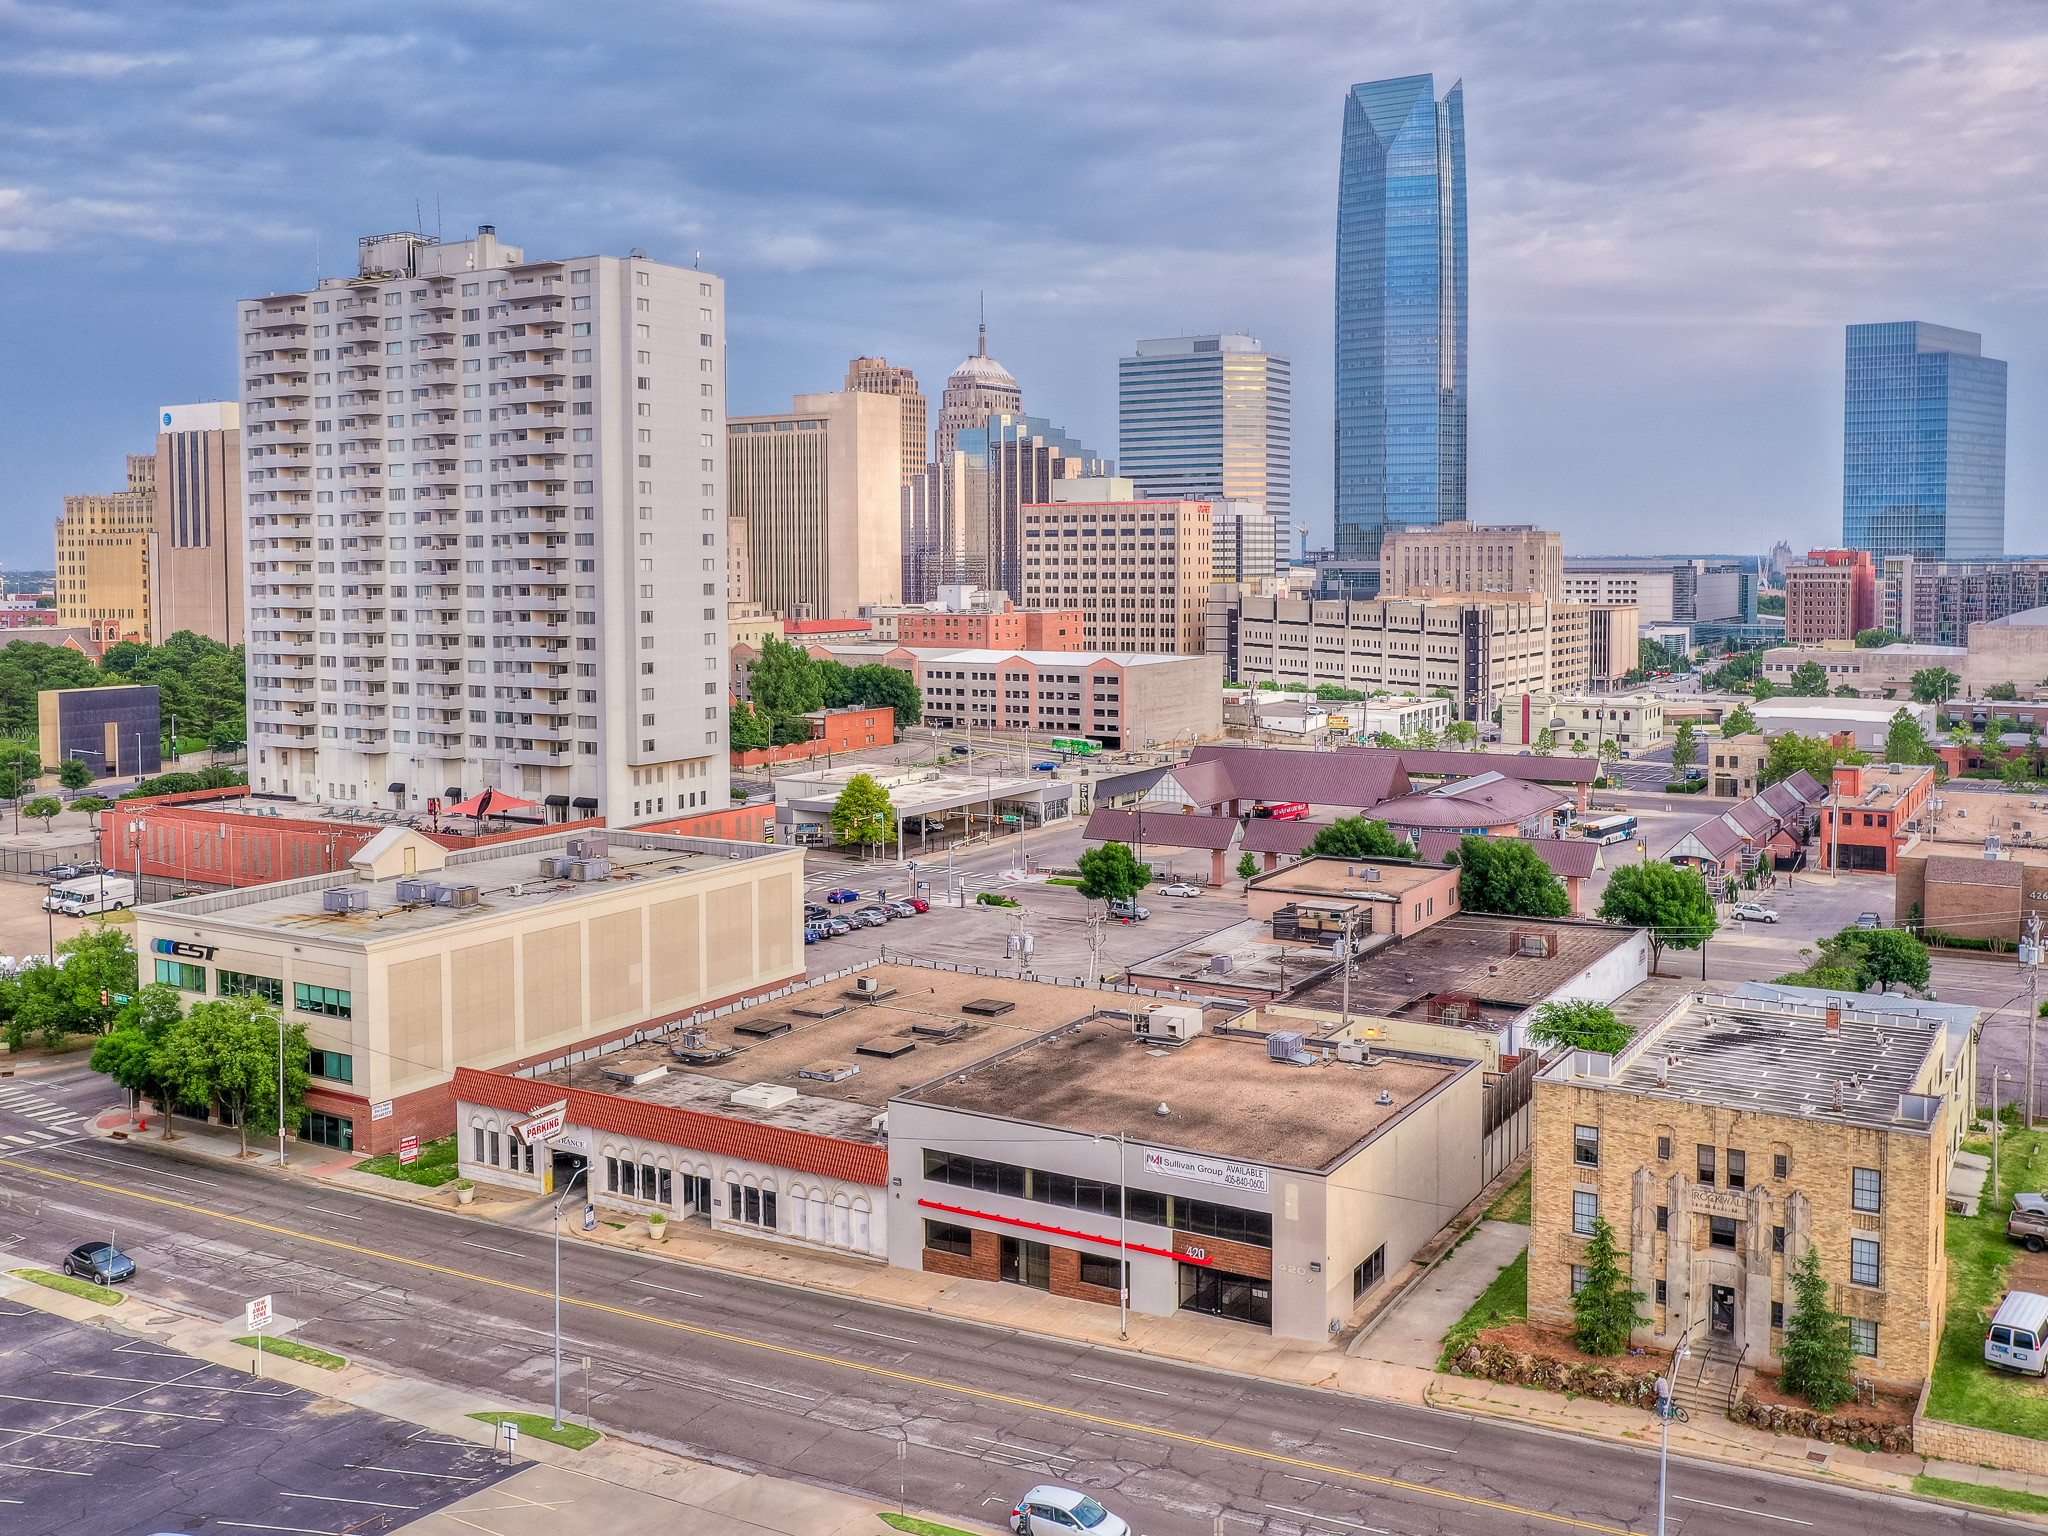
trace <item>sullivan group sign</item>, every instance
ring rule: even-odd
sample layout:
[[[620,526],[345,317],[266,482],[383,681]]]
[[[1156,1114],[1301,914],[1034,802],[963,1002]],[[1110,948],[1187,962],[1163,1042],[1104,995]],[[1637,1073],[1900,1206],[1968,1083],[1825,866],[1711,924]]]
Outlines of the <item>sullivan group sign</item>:
[[[1146,1150],[1142,1156],[1145,1173],[1204,1183],[1260,1194],[1269,1192],[1268,1171],[1262,1166],[1156,1150]]]

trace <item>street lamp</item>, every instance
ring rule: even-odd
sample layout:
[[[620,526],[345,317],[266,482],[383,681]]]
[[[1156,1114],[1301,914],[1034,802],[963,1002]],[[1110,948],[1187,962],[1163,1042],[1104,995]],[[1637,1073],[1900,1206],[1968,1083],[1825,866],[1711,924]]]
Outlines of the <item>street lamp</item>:
[[[1689,1322],[1674,1353],[1669,1376],[1658,1380],[1658,1402],[1656,1411],[1660,1421],[1660,1457],[1657,1536],[1664,1536],[1668,1464],[1668,1444],[1669,1424],[1672,1418],[1682,1416],[1684,1411],[1677,1405],[1673,1396],[1677,1373],[1688,1352],[1686,1341],[1690,1331]]]
[[[562,1369],[561,1324],[561,1259],[560,1226],[563,1204],[577,1182],[588,1173],[589,1165],[587,1159],[571,1178],[559,1197],[555,1208],[554,1235],[555,1298],[554,1325],[554,1430],[562,1429],[561,1395]]]

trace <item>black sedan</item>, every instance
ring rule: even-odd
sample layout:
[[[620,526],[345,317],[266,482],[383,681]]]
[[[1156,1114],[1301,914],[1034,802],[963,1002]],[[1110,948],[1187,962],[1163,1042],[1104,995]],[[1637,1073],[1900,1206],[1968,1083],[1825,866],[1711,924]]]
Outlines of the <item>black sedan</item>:
[[[63,1272],[67,1275],[90,1280],[102,1285],[113,1284],[132,1279],[136,1273],[137,1267],[131,1256],[109,1243],[91,1242],[76,1247],[64,1260]]]

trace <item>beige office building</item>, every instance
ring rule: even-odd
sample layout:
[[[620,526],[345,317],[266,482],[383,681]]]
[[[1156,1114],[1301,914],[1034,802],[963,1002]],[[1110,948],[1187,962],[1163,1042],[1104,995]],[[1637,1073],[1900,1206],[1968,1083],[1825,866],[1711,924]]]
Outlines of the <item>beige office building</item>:
[[[159,638],[154,621],[151,554],[154,508],[154,459],[147,455],[129,455],[128,464],[129,489],[111,495],[67,495],[63,517],[55,524],[57,611],[60,625],[89,630],[91,640],[110,643],[129,638],[151,644]]]
[[[154,459],[154,516],[150,562],[154,580],[155,628],[161,640],[185,630],[234,646],[246,640],[247,585],[244,570],[245,529],[242,497],[240,407],[235,401],[166,406],[158,414],[157,450]]]
[[[1561,533],[1526,525],[1450,524],[1410,528],[1390,527],[1381,547],[1381,593],[1395,597],[1417,588],[1434,588],[1460,592],[1535,592],[1555,603],[1566,597]]]
[[[1056,501],[1021,507],[1023,580],[1020,606],[1028,610],[1081,610],[1084,644],[1106,650],[1152,654],[1202,655],[1207,651],[1205,622],[1214,568],[1215,507],[1204,501],[1144,502],[1117,500]],[[1117,484],[1107,479],[1056,483],[1065,489]]]
[[[745,523],[751,600],[788,618],[854,618],[862,605],[901,602],[903,397],[858,391],[796,396],[791,412],[732,418],[727,433],[731,517]]]
[[[906,367],[892,367],[881,357],[860,357],[850,361],[845,386],[848,391],[890,395],[902,400],[902,427],[903,449],[902,478],[905,485],[922,472],[927,461],[928,402],[921,392],[913,371]]]

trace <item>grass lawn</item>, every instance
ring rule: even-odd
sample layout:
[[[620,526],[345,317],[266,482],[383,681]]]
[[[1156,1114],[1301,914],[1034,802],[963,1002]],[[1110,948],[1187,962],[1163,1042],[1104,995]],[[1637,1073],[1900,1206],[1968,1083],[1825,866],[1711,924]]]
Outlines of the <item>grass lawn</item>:
[[[262,1342],[262,1353],[267,1356],[276,1356],[314,1365],[332,1371],[344,1369],[347,1363],[343,1357],[287,1338],[266,1338]],[[243,1347],[253,1349],[257,1348],[257,1339],[254,1335],[234,1339],[233,1342]]]
[[[2041,1190],[2048,1181],[2048,1132],[2011,1130],[2001,1136],[2000,1190],[1987,1189],[1978,1217],[1948,1216],[1945,1241],[1950,1273],[1947,1323],[1941,1341],[1926,1412],[1935,1419],[2035,1438],[2048,1438],[2048,1382],[1993,1372],[1981,1357],[1988,1318],[2005,1291],[2005,1269],[2023,1250],[2005,1236],[2004,1227],[2013,1192]]]
[[[1446,1370],[1482,1330],[1526,1318],[1527,1299],[1528,1250],[1524,1249],[1510,1264],[1504,1267],[1460,1320],[1446,1335],[1438,1367]]]
[[[517,1425],[522,1437],[531,1436],[579,1451],[595,1443],[602,1437],[596,1431],[565,1420],[561,1431],[554,1430],[552,1417],[547,1415],[506,1412],[484,1412],[467,1415],[472,1419],[491,1425],[509,1421]]]
[[[73,1277],[38,1269],[29,1268],[12,1271],[16,1276],[53,1289],[111,1306],[118,1304],[126,1298],[113,1286],[103,1286]]]
[[[1485,1219],[1528,1225],[1531,1221],[1533,1166],[1501,1194],[1485,1213]]]
[[[356,1171],[375,1174],[428,1186],[437,1186],[450,1182],[459,1176],[456,1137],[451,1136],[420,1146],[418,1160],[409,1166],[401,1166],[395,1153],[371,1158],[359,1165]]]
[[[881,1512],[878,1518],[890,1527],[913,1536],[969,1536],[955,1527],[891,1512]]]
[[[2002,1487],[1917,1474],[1912,1481],[1912,1492],[2016,1512],[2048,1513],[2048,1498]]]

